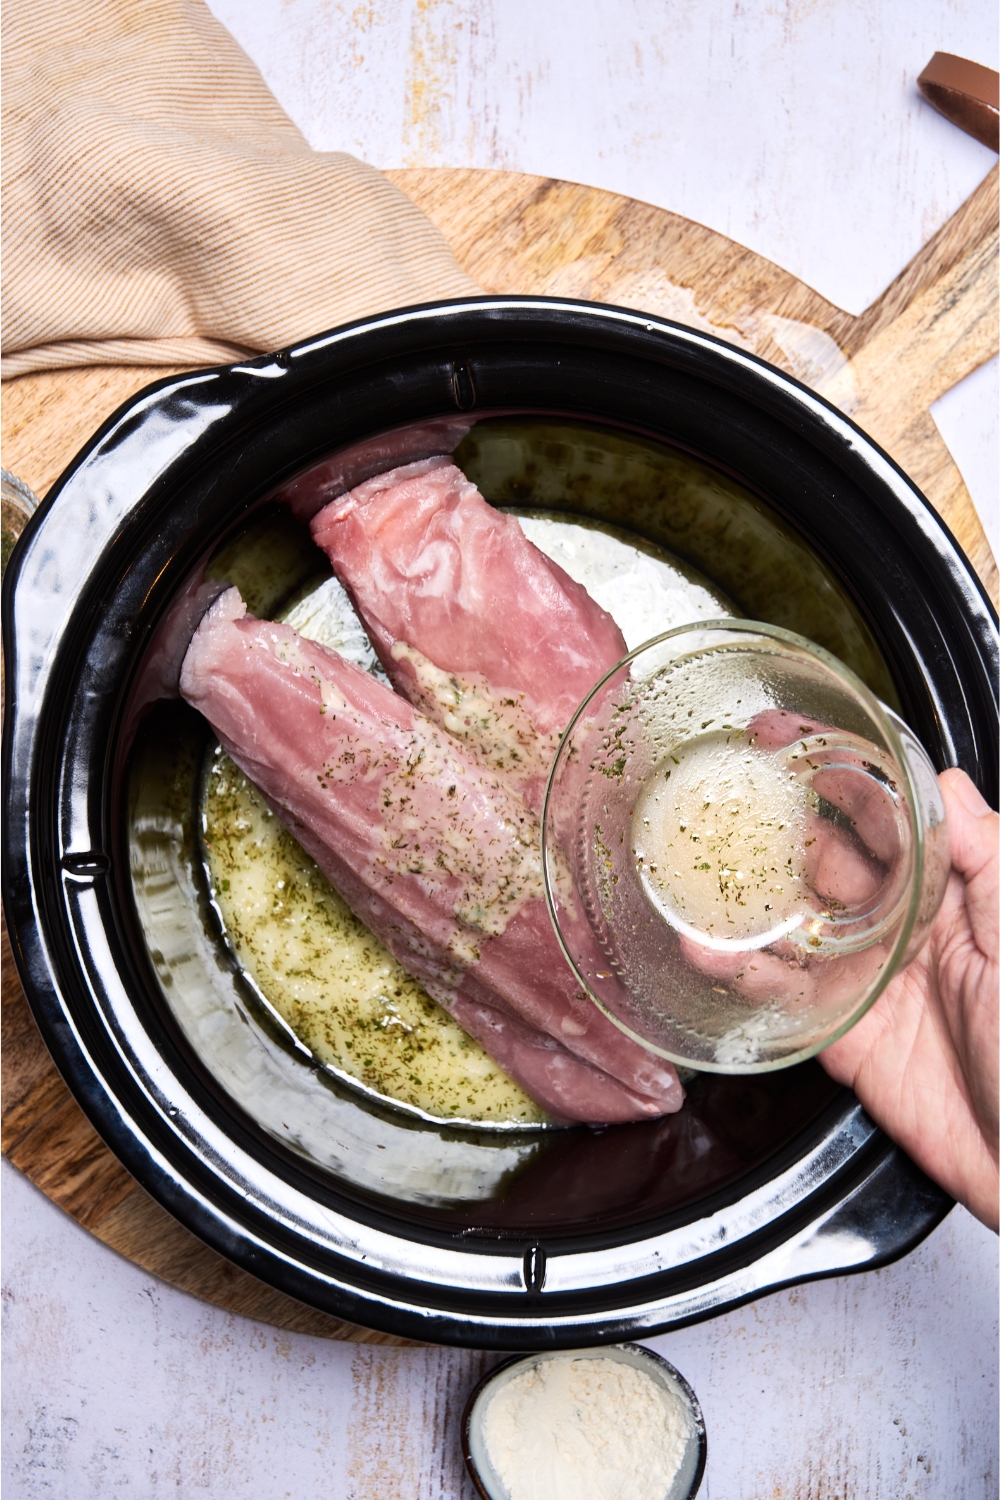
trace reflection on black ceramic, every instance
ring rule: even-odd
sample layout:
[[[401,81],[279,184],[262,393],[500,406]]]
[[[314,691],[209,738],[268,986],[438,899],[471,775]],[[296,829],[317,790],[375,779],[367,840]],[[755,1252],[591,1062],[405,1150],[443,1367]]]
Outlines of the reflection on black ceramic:
[[[196,1233],[265,1280],[342,1317],[419,1338],[516,1348],[610,1342],[713,1313],[783,1283],[884,1262],[918,1243],[950,1204],[813,1064],[770,1079],[700,1078],[681,1116],[630,1126],[491,1136],[409,1120],[297,1061],[294,1041],[260,1011],[214,928],[192,838],[204,728],[174,697],[177,668],[195,621],[224,578],[238,579],[248,537],[269,528],[272,574],[250,606],[265,612],[325,564],[304,542],[300,521],[333,493],[390,464],[452,446],[491,501],[569,511],[623,525],[680,553],[751,612],[820,639],[898,706],[940,764],[961,762],[995,799],[995,624],[966,562],[916,491],[845,418],[768,366],[708,338],[628,313],[523,299],[486,299],[363,323],[275,357],[168,381],[135,398],[98,434],[30,524],[4,580],[8,683],[4,901],[27,994],[60,1067],[98,1128],[134,1174]],[[227,1008],[254,1042],[221,1064],[206,1043],[212,1009]],[[290,1078],[322,1127],[321,1150],[279,1106]],[[205,1005],[202,1032],[178,1023],[180,993]]]
[[[871,630],[848,591],[805,540],[744,486],[686,453],[628,434],[574,422],[506,417],[489,419],[475,425],[456,451],[456,462],[495,505],[548,507],[623,526],[679,555],[713,580],[736,603],[739,614],[797,631],[843,660],[884,700],[893,705],[896,690]]]

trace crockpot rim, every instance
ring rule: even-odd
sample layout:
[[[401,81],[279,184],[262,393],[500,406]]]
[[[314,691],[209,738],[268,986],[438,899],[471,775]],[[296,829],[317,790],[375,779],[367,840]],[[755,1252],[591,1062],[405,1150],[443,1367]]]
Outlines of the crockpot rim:
[[[226,364],[202,367],[156,379],[119,404],[81,447],[39,501],[11,555],[6,572],[13,573],[16,556],[63,487],[137,404],[160,394],[201,384],[207,379],[234,374],[279,375],[293,371],[306,378],[309,385],[327,378],[320,369],[313,375],[305,362],[362,334],[408,326],[415,317],[484,312],[567,311],[585,316],[609,315],[618,323],[636,330],[640,325],[648,334],[680,335],[690,347],[703,346],[728,357],[719,374],[741,369],[769,377],[769,393],[778,402],[791,388],[812,417],[834,418],[832,425],[849,448],[856,437],[903,483],[900,497],[910,517],[931,522],[927,530],[937,530],[962,562],[961,581],[972,586],[995,627],[1000,623],[1000,614],[947,523],[892,456],[844,412],[801,380],[748,350],[741,350],[720,337],[668,318],[613,304],[566,297],[526,294],[484,294],[477,297],[453,298],[408,305],[385,313],[366,315],[274,351]],[[741,379],[718,382],[737,386],[747,399],[766,408],[762,390],[743,392]],[[441,326],[437,342],[459,351],[462,343]],[[652,362],[673,363],[662,348],[645,351]],[[354,371],[380,362],[384,356],[374,354],[350,367]],[[725,473],[723,462],[700,459]],[[771,508],[778,508],[770,497],[760,496]],[[754,490],[744,477],[736,475],[739,482]],[[521,342],[530,342],[527,332]]]

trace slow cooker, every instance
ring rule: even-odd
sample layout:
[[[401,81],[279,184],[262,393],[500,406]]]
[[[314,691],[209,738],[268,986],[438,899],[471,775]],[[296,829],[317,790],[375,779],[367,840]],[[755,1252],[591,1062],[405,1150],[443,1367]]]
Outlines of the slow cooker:
[[[621,529],[666,547],[716,582],[746,615],[797,630],[840,656],[915,729],[938,766],[962,765],[997,805],[997,620],[970,566],[935,512],[891,459],[835,408],[771,365],[699,332],[628,310],[547,298],[480,297],[373,317],[255,360],[166,379],[141,392],[110,418],[59,480],[23,534],[6,573],[3,606],[7,676],[4,903],[20,975],[40,1029],[63,1075],[101,1136],[148,1191],[206,1243],[265,1281],[334,1316],[419,1340],[513,1349],[583,1345],[638,1337],[708,1316],[786,1284],[878,1266],[909,1251],[952,1206],[814,1061],[770,1076],[694,1078],[679,1115],[622,1127],[493,1132],[410,1118],[320,1073],[262,1015],[215,927],[197,849],[198,782],[209,731],[176,694],[176,666],[215,578],[236,578],[250,552],[269,561],[258,607],[266,611],[318,565],[304,520],[318,505],[379,470],[447,448],[493,504],[546,510]]]

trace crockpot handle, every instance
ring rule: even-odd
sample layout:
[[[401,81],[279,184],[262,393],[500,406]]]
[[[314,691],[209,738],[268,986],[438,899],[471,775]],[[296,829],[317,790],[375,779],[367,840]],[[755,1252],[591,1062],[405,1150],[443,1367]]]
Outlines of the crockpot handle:
[[[887,1143],[887,1149],[881,1152],[853,1192],[751,1268],[758,1289],[750,1295],[759,1295],[790,1285],[830,1276],[876,1269],[904,1256],[917,1246],[951,1210],[955,1201],[920,1171],[900,1149]]]

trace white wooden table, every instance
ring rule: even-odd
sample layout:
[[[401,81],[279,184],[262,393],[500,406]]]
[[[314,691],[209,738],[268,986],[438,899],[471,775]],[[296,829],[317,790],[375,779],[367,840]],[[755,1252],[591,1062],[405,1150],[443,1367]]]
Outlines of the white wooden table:
[[[790,0],[766,6],[724,0],[400,0],[212,0],[212,7],[256,60],[278,97],[317,149],[348,149],[378,164],[502,167],[574,179],[630,194],[701,220],[764,253],[852,312],[864,308],[984,176],[996,158],[934,114],[915,94],[914,78],[937,48],[996,66],[996,16],[977,0]],[[223,1500],[471,1500],[456,1437],[467,1389],[494,1357],[469,1351],[373,1349],[290,1335],[225,1314],[158,1282],[91,1239],[4,1161],[4,1467],[5,1495],[20,1500],[78,1500],[117,1495]],[[651,1341],[689,1377],[702,1399],[710,1436],[705,1500],[992,1499],[997,1493],[996,1384],[997,1240],[959,1209],[910,1258],[884,1271],[784,1291],[725,1317]],[[997,549],[996,361],[946,397],[936,415]]]

